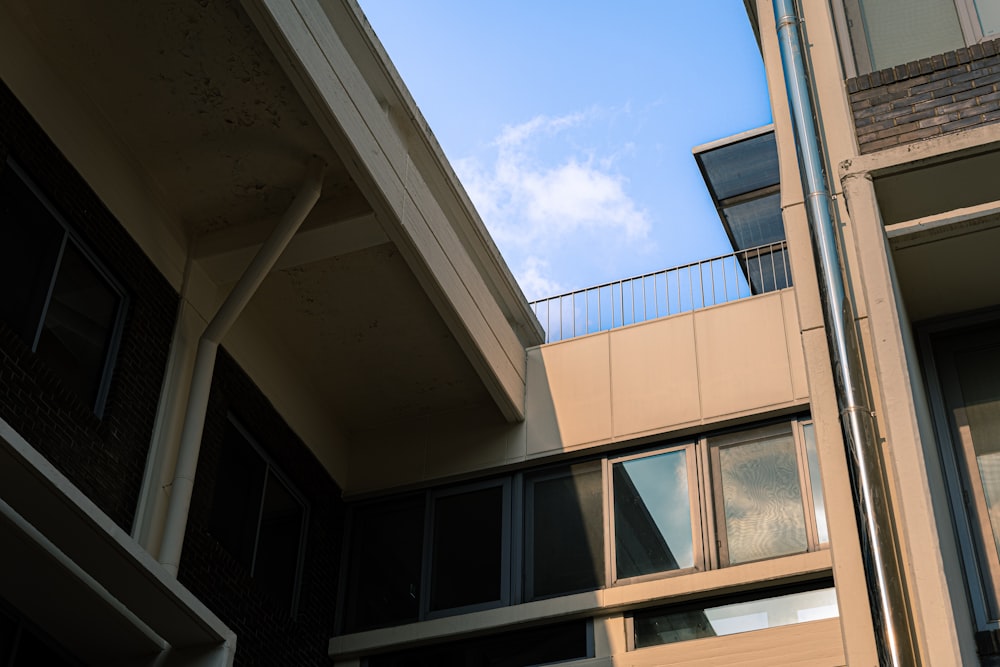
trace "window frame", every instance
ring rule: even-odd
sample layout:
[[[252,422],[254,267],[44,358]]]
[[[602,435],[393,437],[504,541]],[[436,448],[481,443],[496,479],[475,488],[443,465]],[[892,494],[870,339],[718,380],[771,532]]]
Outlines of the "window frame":
[[[606,464],[604,459],[590,459],[541,469],[519,474],[514,487],[521,492],[522,502],[518,503],[515,497],[514,508],[520,507],[522,511],[512,513],[516,517],[523,517],[520,544],[515,545],[512,573],[512,582],[515,587],[513,599],[525,602],[550,599],[603,588],[609,583],[610,542],[608,538],[609,524],[609,499],[605,487],[606,473],[604,469]],[[534,561],[531,557],[534,553],[533,537],[534,519],[534,483],[574,477],[574,468],[579,469],[584,467],[593,468],[585,472],[596,472],[600,475],[601,501],[601,513],[600,522],[602,533],[603,563],[602,582],[595,588],[582,588],[567,592],[539,596],[534,593]]]
[[[291,481],[252,435],[231,412],[227,417],[228,424],[234,427],[243,440],[264,463],[264,480],[257,509],[257,517],[251,561],[247,574],[253,579],[258,553],[264,505],[266,497],[269,476],[274,476],[285,488],[302,509],[302,515],[296,559],[296,569],[293,585],[289,613],[292,619],[297,617],[300,597],[310,512],[309,504]]]
[[[705,496],[699,468],[698,441],[690,441],[682,443],[635,452],[622,456],[605,458],[603,468],[606,515],[606,534],[605,541],[606,563],[606,586],[624,585],[684,575],[706,570],[705,558],[706,548],[705,531],[707,524],[703,522],[701,499]],[[614,483],[612,471],[615,464],[657,456],[684,450],[687,470],[689,507],[692,530],[692,549],[693,563],[691,567],[660,571],[631,577],[618,577],[615,522]]]
[[[833,14],[845,77],[849,79],[862,74],[868,74],[885,68],[874,69],[865,18],[861,6],[861,0],[834,0],[832,4]],[[959,48],[972,46],[997,36],[986,37],[983,33],[974,0],[953,0],[964,44]],[[859,32],[850,26],[862,26]],[[894,63],[890,68],[907,63]]]
[[[424,535],[421,570],[420,611],[418,620],[429,620],[512,605],[511,567],[512,555],[512,528],[511,523],[512,507],[511,492],[512,480],[510,475],[461,485],[429,490],[425,504]],[[434,610],[431,609],[431,592],[433,580],[434,512],[436,502],[440,499],[497,487],[501,488],[501,530],[500,599]]]
[[[23,168],[10,156],[3,163],[30,191],[62,230],[62,236],[43,302],[34,329],[32,340],[28,343],[32,354],[36,354],[51,303],[54,289],[59,276],[67,244],[72,243],[81,256],[100,277],[108,288],[119,299],[105,347],[101,373],[94,402],[89,407],[96,417],[103,418],[111,383],[124,329],[125,317],[129,304],[129,297],[123,285],[92,250]],[[84,402],[83,396],[79,401]]]
[[[795,554],[785,554],[736,563],[730,562],[728,538],[725,519],[725,510],[721,474],[720,450],[766,440],[785,435],[792,436],[799,482],[800,504],[802,510],[806,537],[806,549],[797,553],[807,553],[819,550],[828,544],[819,542],[805,443],[801,433],[801,422],[812,420],[794,419],[787,421],[713,437],[708,439],[708,447],[711,460],[711,486],[715,509],[716,546],[719,554],[719,569],[786,556]]]
[[[960,426],[952,419],[953,399],[961,395],[954,363],[954,353],[972,347],[972,343],[984,337],[996,342],[996,333],[1000,331],[1000,312],[941,322],[925,328],[920,334],[925,385],[928,394],[952,519],[954,523],[966,588],[976,625],[979,630],[1000,630],[1000,556],[992,539],[992,530],[988,510],[984,505],[981,477],[969,470],[970,463],[976,469],[975,452],[969,452],[961,435]],[[991,608],[996,611],[996,618],[991,618]]]
[[[585,590],[534,597],[528,577],[531,548],[531,485],[536,482],[568,476],[572,466],[597,466],[601,475],[601,501],[604,559],[604,582],[596,590],[681,576],[697,572],[731,567],[721,548],[720,535],[724,537],[725,527],[718,525],[723,507],[718,479],[718,460],[712,461],[718,446],[731,446],[778,435],[791,435],[794,447],[801,507],[807,536],[805,553],[829,548],[829,543],[819,541],[815,506],[803,427],[815,423],[807,413],[780,417],[709,433],[697,438],[635,447],[620,453],[600,453],[464,483],[427,487],[352,503],[348,513],[341,568],[336,633],[345,634],[349,609],[347,586],[357,523],[356,513],[363,508],[400,501],[405,498],[423,498],[423,528],[419,564],[420,574],[417,618],[404,623],[419,622],[505,606],[574,595]],[[617,578],[617,557],[615,553],[613,464],[685,451],[691,519],[693,563],[691,567]],[[501,599],[434,611],[430,610],[434,503],[438,499],[492,487],[503,488]],[[362,630],[351,630],[346,634],[395,627],[402,623],[392,623]],[[797,554],[785,554],[761,559],[766,560],[789,557]]]

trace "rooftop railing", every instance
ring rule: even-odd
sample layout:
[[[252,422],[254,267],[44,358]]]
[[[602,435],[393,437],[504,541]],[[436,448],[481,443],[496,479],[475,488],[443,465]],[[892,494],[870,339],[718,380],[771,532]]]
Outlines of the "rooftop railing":
[[[792,283],[787,257],[786,241],[780,241],[688,264],[542,299],[530,304],[546,333],[546,343],[562,340],[667,316],[699,309],[789,287]]]

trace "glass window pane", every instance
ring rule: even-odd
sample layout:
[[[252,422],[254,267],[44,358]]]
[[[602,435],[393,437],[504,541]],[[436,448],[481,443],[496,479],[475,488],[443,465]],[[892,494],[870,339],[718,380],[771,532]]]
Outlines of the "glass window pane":
[[[16,331],[29,346],[33,344],[65,231],[48,210],[12,168],[0,164],[0,280],[5,287],[0,293],[0,318]]]
[[[839,613],[834,587],[721,605],[674,611],[666,610],[653,610],[636,614],[633,621],[635,647],[640,648],[708,637],[724,636],[744,632],[837,617]]]
[[[286,608],[290,608],[293,600],[304,516],[304,506],[273,473],[269,470],[265,487],[256,554],[253,569],[253,577],[272,597]]]
[[[647,457],[614,463],[612,467],[614,512],[616,569],[618,579],[633,577],[658,572],[694,567],[693,537],[690,494],[688,486],[688,464],[686,450],[679,450]]]
[[[955,358],[969,434],[974,450],[997,551],[1000,552],[1000,346],[957,352]]]
[[[825,504],[816,441],[814,425],[810,423],[803,425],[803,435],[805,441],[813,503],[815,512],[818,542],[822,544],[829,542],[827,519],[825,509]]]
[[[347,580],[345,630],[351,632],[418,620],[424,527],[425,498],[422,494],[355,508],[352,519],[350,551]]]
[[[602,479],[600,464],[574,466],[557,477],[550,473],[539,479],[529,479],[527,483],[528,523],[529,529],[526,561],[529,599],[597,588],[604,584],[604,557]]]
[[[117,314],[120,298],[101,275],[72,243],[67,243],[64,252],[36,351],[60,376],[64,383],[92,407],[95,403],[103,375],[109,343]]]
[[[224,435],[219,472],[217,476],[210,520],[210,531],[229,552],[247,567],[248,572],[252,565],[255,541],[266,469],[266,464],[235,426],[229,421]]]
[[[975,4],[979,21],[984,37],[988,38],[1000,34],[1000,0],[976,0]]]
[[[740,563],[806,551],[807,542],[795,447],[793,437],[789,434],[774,438],[720,448],[719,457],[726,535],[730,564]]]
[[[874,70],[889,68],[963,47],[964,42],[954,0],[861,0],[864,27],[871,52]]]
[[[455,608],[500,600],[502,584],[503,514],[504,489],[500,485],[487,488],[435,498],[433,511],[430,604],[431,611]]]

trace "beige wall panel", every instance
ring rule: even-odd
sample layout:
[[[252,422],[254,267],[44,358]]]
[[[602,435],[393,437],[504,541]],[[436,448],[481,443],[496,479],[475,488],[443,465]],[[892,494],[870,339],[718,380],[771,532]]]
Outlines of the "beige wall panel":
[[[791,401],[793,397],[780,293],[766,295],[696,312],[694,316],[701,399],[704,418],[708,418]]]
[[[528,385],[526,405],[527,423],[527,456],[549,453],[611,438],[612,428],[609,334],[604,333],[528,350]]]
[[[802,330],[823,327],[823,316],[808,221],[804,207],[801,203],[784,208],[783,217],[798,308],[798,316]]]
[[[801,329],[799,321],[796,295],[794,291],[782,291],[781,297],[788,356],[793,395],[797,399],[804,399],[809,397],[808,384],[805,367],[805,362],[801,339]]]
[[[743,667],[771,667],[775,665],[811,667],[833,667],[846,664],[837,618],[720,637],[715,637],[689,641],[661,647],[638,650],[616,658],[613,664],[637,667],[650,667],[654,665],[684,665],[688,667],[717,667],[721,665],[739,665]]]
[[[693,315],[687,314],[618,330],[610,334],[611,386],[614,433],[616,437],[696,420],[701,416],[698,392],[698,371],[696,362]]]

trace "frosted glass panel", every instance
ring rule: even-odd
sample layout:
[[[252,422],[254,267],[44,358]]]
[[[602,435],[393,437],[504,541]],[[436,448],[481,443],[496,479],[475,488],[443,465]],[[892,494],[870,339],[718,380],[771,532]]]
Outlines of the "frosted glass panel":
[[[726,533],[730,564],[734,564],[807,551],[807,541],[795,446],[792,436],[789,434],[770,439],[721,448],[719,453]]]
[[[984,37],[1000,35],[1000,0],[976,0],[975,4]]]
[[[863,0],[861,4],[868,44],[871,52],[874,71],[954,50],[965,45],[959,22],[954,0]]]

